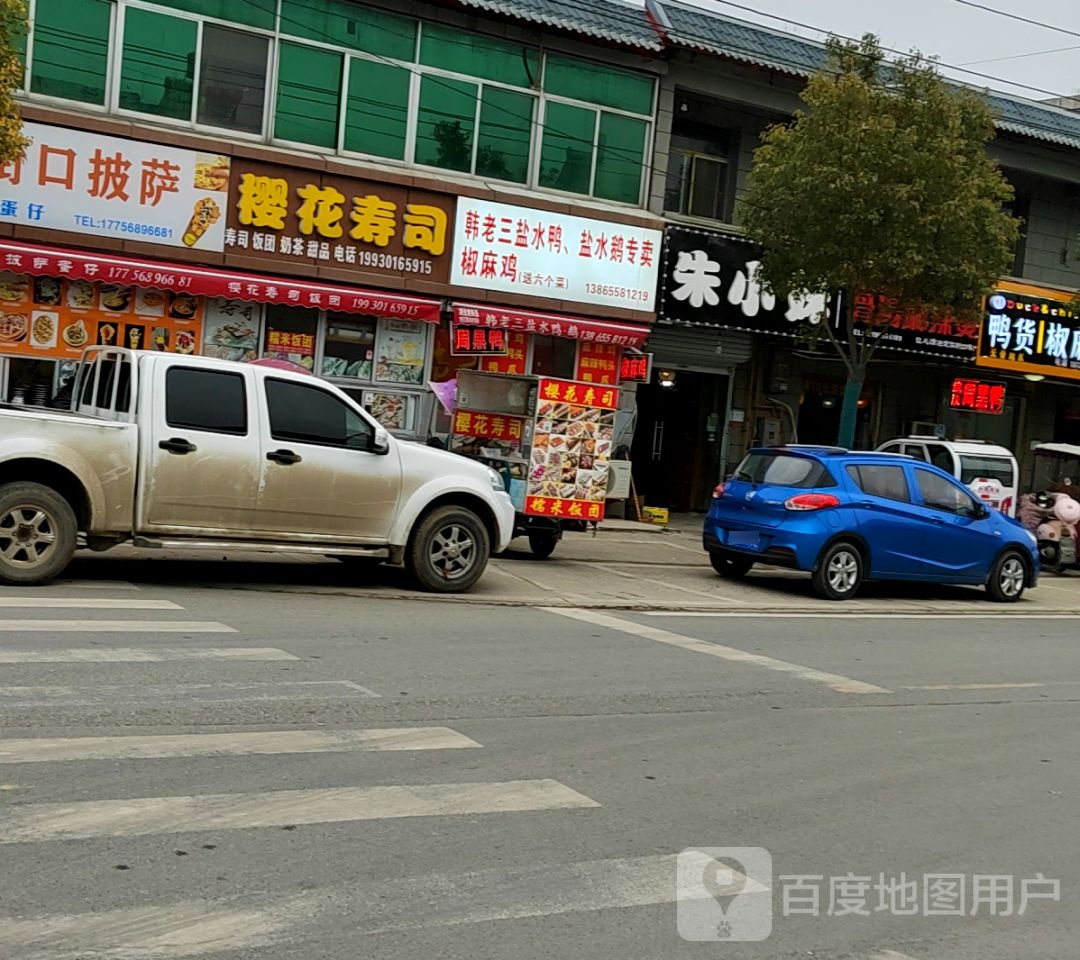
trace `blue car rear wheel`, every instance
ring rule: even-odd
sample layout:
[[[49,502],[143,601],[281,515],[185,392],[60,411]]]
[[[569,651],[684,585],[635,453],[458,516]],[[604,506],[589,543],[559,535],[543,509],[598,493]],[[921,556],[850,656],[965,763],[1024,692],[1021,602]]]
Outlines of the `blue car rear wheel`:
[[[862,555],[858,548],[849,542],[837,542],[826,548],[821,555],[813,572],[813,585],[816,592],[825,599],[837,601],[847,600],[854,596],[862,582],[864,563]]]

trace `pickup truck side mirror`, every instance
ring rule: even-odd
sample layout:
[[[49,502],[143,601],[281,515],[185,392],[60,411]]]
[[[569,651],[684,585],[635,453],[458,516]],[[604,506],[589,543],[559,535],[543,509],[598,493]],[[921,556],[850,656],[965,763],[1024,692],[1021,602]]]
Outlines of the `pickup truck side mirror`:
[[[371,452],[380,455],[387,455],[390,451],[390,446],[389,435],[385,429],[381,427],[376,427],[371,443]]]

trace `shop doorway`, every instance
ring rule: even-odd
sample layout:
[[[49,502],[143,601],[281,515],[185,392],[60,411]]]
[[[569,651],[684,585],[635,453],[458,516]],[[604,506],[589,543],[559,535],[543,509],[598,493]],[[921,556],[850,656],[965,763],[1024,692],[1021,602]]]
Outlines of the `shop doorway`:
[[[843,399],[843,381],[822,385],[818,384],[811,385],[804,393],[801,400],[798,417],[798,437],[801,444],[835,445],[838,441]],[[857,415],[854,446],[858,449],[867,449],[871,446],[872,408],[871,398],[867,390],[860,399]]]
[[[677,370],[672,387],[662,387],[657,383],[641,384],[637,391],[637,420],[632,451],[634,477],[638,495],[646,506],[667,507],[672,513],[706,510],[711,492],[720,479],[720,456],[726,413],[728,377],[721,375]]]

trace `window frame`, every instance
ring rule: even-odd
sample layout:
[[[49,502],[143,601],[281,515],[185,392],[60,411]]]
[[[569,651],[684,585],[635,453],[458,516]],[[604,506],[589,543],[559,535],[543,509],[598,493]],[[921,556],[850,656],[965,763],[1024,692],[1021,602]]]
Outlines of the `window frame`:
[[[109,60],[105,78],[105,104],[80,103],[80,109],[201,133],[311,152],[315,150],[327,155],[480,180],[566,199],[586,198],[628,209],[640,209],[649,193],[652,175],[660,89],[658,75],[618,64],[619,68],[648,79],[652,86],[652,110],[648,115],[543,91],[549,54],[606,66],[600,60],[526,43],[519,44],[536,50],[540,70],[533,87],[519,87],[509,83],[461,74],[418,62],[425,27],[434,22],[413,15],[417,25],[411,61],[376,55],[327,40],[323,41],[293,35],[281,29],[280,4],[275,0],[275,28],[267,29],[158,5],[150,0],[110,0]],[[123,37],[128,9],[135,9],[196,23],[196,37],[191,109],[187,119],[163,116],[120,107],[120,81],[123,64]],[[251,133],[198,122],[204,27],[209,25],[267,39],[267,64],[260,133]],[[336,133],[333,147],[323,147],[274,136],[281,44],[285,42],[343,56]],[[403,160],[346,149],[344,145],[350,71],[353,58],[408,70],[410,77]],[[416,152],[421,82],[427,76],[474,83],[478,91],[473,121],[472,152],[469,172],[454,171],[416,162]],[[521,182],[476,173],[480,123],[485,89],[490,87],[529,97],[532,102],[526,180]],[[539,185],[546,104],[550,102],[592,110],[595,114],[588,192],[580,193]],[[632,202],[599,197],[595,194],[601,123],[605,113],[643,122],[645,128],[637,199]],[[73,101],[29,91],[34,49],[33,12],[39,0],[30,0],[30,24],[20,98],[54,104],[67,104]]]
[[[330,383],[320,378],[313,378],[313,383],[303,383],[275,376],[268,376],[263,379],[263,397],[266,403],[266,427],[267,435],[274,443],[292,443],[338,450],[371,453],[374,449],[374,444],[377,427],[365,417],[358,403],[354,409],[351,396],[345,399],[330,390],[325,389],[323,384]],[[358,419],[366,429],[366,446],[349,446],[347,442],[340,444],[327,441],[275,435],[273,426],[269,392],[273,383],[281,383],[301,389],[317,390],[341,404]]]
[[[893,463],[875,463],[866,461],[846,464],[845,471],[858,492],[865,496],[896,503],[911,505],[918,505],[913,498],[914,490],[905,465]],[[865,469],[886,469],[899,471],[907,493],[907,498],[902,500],[864,489],[861,471]]]
[[[249,376],[239,371],[218,370],[205,367],[193,366],[180,361],[169,365],[165,371],[165,381],[162,402],[162,421],[169,430],[185,431],[189,430],[198,433],[204,433],[222,436],[247,437],[251,435],[252,420],[248,384]],[[242,392],[244,424],[242,430],[228,430],[172,423],[169,419],[169,381],[175,371],[193,371],[199,374],[229,377],[239,380]]]
[[[672,159],[677,156],[686,157],[690,164],[689,176],[685,182],[685,196],[684,192],[684,182],[680,179],[679,207],[686,206],[686,210],[678,209],[664,211],[680,217],[716,223],[725,223],[730,222],[733,192],[731,176],[732,172],[732,162],[730,156],[724,157],[709,154],[705,152],[672,147],[668,160],[670,172]],[[697,168],[700,161],[716,164],[724,168],[723,189],[719,198],[720,215],[716,217],[705,216],[691,212],[697,175]],[[665,192],[666,194],[667,177],[665,177]]]
[[[116,0],[111,28],[112,32],[110,75],[110,87],[106,99],[106,112],[122,117],[165,124],[197,132],[206,132],[254,142],[270,142],[268,125],[272,100],[271,94],[276,92],[277,65],[280,36],[278,32],[234,23],[229,21],[162,7],[142,0]],[[120,107],[121,78],[123,63],[123,43],[127,10],[132,8],[194,22],[197,28],[192,84],[192,103],[187,120],[128,109]],[[266,86],[264,90],[261,131],[257,134],[200,123],[197,119],[200,90],[204,24],[267,38]]]
[[[920,504],[923,508],[971,520],[979,519],[980,513],[980,508],[985,509],[985,505],[980,502],[977,497],[958,480],[950,476],[944,476],[927,468],[933,465],[928,463],[925,467],[913,466],[915,473],[915,488],[918,492]],[[944,484],[959,496],[966,495],[971,508],[969,513],[932,503],[928,501],[920,480],[920,475],[925,475]]]

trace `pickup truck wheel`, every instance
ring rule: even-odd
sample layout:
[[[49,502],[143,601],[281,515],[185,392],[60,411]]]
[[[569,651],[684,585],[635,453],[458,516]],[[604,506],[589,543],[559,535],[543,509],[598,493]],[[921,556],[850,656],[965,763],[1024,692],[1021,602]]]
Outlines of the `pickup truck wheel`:
[[[33,482],[16,482],[0,487],[0,580],[14,584],[38,584],[50,580],[67,568],[76,547],[77,522],[70,504],[51,488]]]
[[[446,506],[435,509],[422,520],[411,538],[406,558],[406,565],[410,574],[423,589],[434,592],[460,592],[469,589],[479,578],[485,569],[490,553],[489,537],[485,526],[475,514],[461,507]]]

